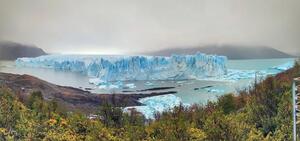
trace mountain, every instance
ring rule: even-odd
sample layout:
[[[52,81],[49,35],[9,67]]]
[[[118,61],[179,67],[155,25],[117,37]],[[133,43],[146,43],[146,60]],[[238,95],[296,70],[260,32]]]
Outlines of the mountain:
[[[20,57],[35,57],[43,55],[46,55],[46,53],[41,49],[37,47],[28,45],[25,45],[13,42],[5,41],[0,41],[0,60],[14,60]]]
[[[147,55],[164,56],[169,56],[173,54],[193,54],[197,52],[201,52],[203,53],[210,54],[223,55],[228,57],[228,59],[258,59],[279,58],[290,58],[295,56],[293,56],[288,54],[270,47],[260,46],[247,46],[227,45],[219,45],[221,46],[215,45],[210,45],[201,47],[181,48],[171,48],[153,52],[143,53]]]

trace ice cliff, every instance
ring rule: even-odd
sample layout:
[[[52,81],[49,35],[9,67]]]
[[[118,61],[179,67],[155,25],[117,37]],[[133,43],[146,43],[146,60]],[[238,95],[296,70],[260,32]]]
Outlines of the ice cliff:
[[[94,79],[93,82],[104,82],[114,81],[137,80],[177,80],[201,78],[221,76],[227,73],[226,63],[227,59],[225,56],[205,55],[207,54],[198,53],[194,55],[174,55],[170,57],[148,56],[94,56],[72,55],[49,55],[32,58],[20,58],[16,60],[16,65],[19,67],[33,67],[48,68],[67,71],[80,72],[91,77],[99,79],[97,81]]]

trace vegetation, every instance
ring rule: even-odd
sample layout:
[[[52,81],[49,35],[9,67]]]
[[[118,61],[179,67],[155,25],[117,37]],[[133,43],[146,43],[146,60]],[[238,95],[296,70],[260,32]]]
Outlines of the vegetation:
[[[155,115],[156,119],[152,121],[146,120],[138,113],[133,110],[130,114],[124,113],[119,108],[113,107],[107,104],[100,106],[99,110],[96,115],[92,119],[85,115],[80,113],[72,113],[59,109],[54,101],[45,101],[40,92],[35,92],[26,100],[20,100],[20,98],[4,87],[0,87],[0,140],[34,140],[57,141],[76,141],[81,140],[92,141],[96,140],[103,141],[111,141],[164,140],[168,141],[185,140],[199,141],[204,140],[253,141],[271,141],[292,140],[292,124],[291,83],[292,77],[300,77],[300,65],[296,64],[295,67],[283,73],[270,77],[255,85],[249,90],[240,91],[238,95],[230,94],[222,96],[215,102],[208,102],[206,106],[194,105],[188,108],[180,106],[168,111]]]

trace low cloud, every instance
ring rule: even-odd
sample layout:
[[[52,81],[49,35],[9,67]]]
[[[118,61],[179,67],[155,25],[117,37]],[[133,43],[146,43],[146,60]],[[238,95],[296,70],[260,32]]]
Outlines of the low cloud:
[[[49,52],[74,53],[79,53],[84,52],[89,53],[122,54],[158,50],[171,47],[184,47],[211,44],[232,44],[255,45],[266,45],[292,54],[299,53],[300,38],[300,9],[298,8],[300,1],[294,0],[247,0],[243,1],[237,0],[228,0],[224,1],[216,0],[153,0],[149,1],[141,0],[89,0],[85,1],[77,0],[28,0],[24,1],[14,0],[0,0],[0,39],[13,41],[30,44],[35,44]]]

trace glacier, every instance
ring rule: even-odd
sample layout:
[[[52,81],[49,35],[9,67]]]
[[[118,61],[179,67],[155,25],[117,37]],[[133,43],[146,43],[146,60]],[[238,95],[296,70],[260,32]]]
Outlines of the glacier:
[[[200,53],[196,53],[195,55],[172,55],[171,57],[155,56],[96,56],[74,55],[47,55],[34,58],[18,58],[15,64],[19,67],[32,67],[47,68],[66,71],[79,72],[91,77],[90,83],[98,85],[104,84],[108,82],[134,80],[179,80],[201,78],[221,76],[227,73],[226,62],[228,57],[213,55],[208,55]]]
[[[283,64],[276,66],[270,67],[266,69],[262,70],[245,70],[231,69],[227,69],[227,73],[221,76],[211,77],[197,79],[200,80],[215,81],[219,81],[236,82],[240,80],[251,79],[255,79],[255,77],[256,77],[261,80],[264,80],[267,76],[274,75],[287,70],[293,67],[295,63],[295,60],[291,60]]]
[[[279,73],[287,70],[293,67],[295,63],[295,60],[291,61],[289,61],[283,64],[276,66],[271,67],[265,70],[240,70],[228,69],[227,74],[222,77],[223,80],[231,80],[235,81],[243,79],[253,79],[256,77],[259,79],[263,80],[265,78],[270,75],[275,75]]]
[[[184,103],[183,104],[181,98],[178,97],[172,94],[166,94],[168,95],[155,96],[143,98],[138,101],[146,106],[133,106],[127,107],[123,109],[126,112],[130,112],[131,109],[134,109],[144,115],[146,119],[154,119],[155,114],[158,113],[162,113],[163,111],[170,110],[176,106],[177,106],[181,105],[186,107],[191,105]]]

